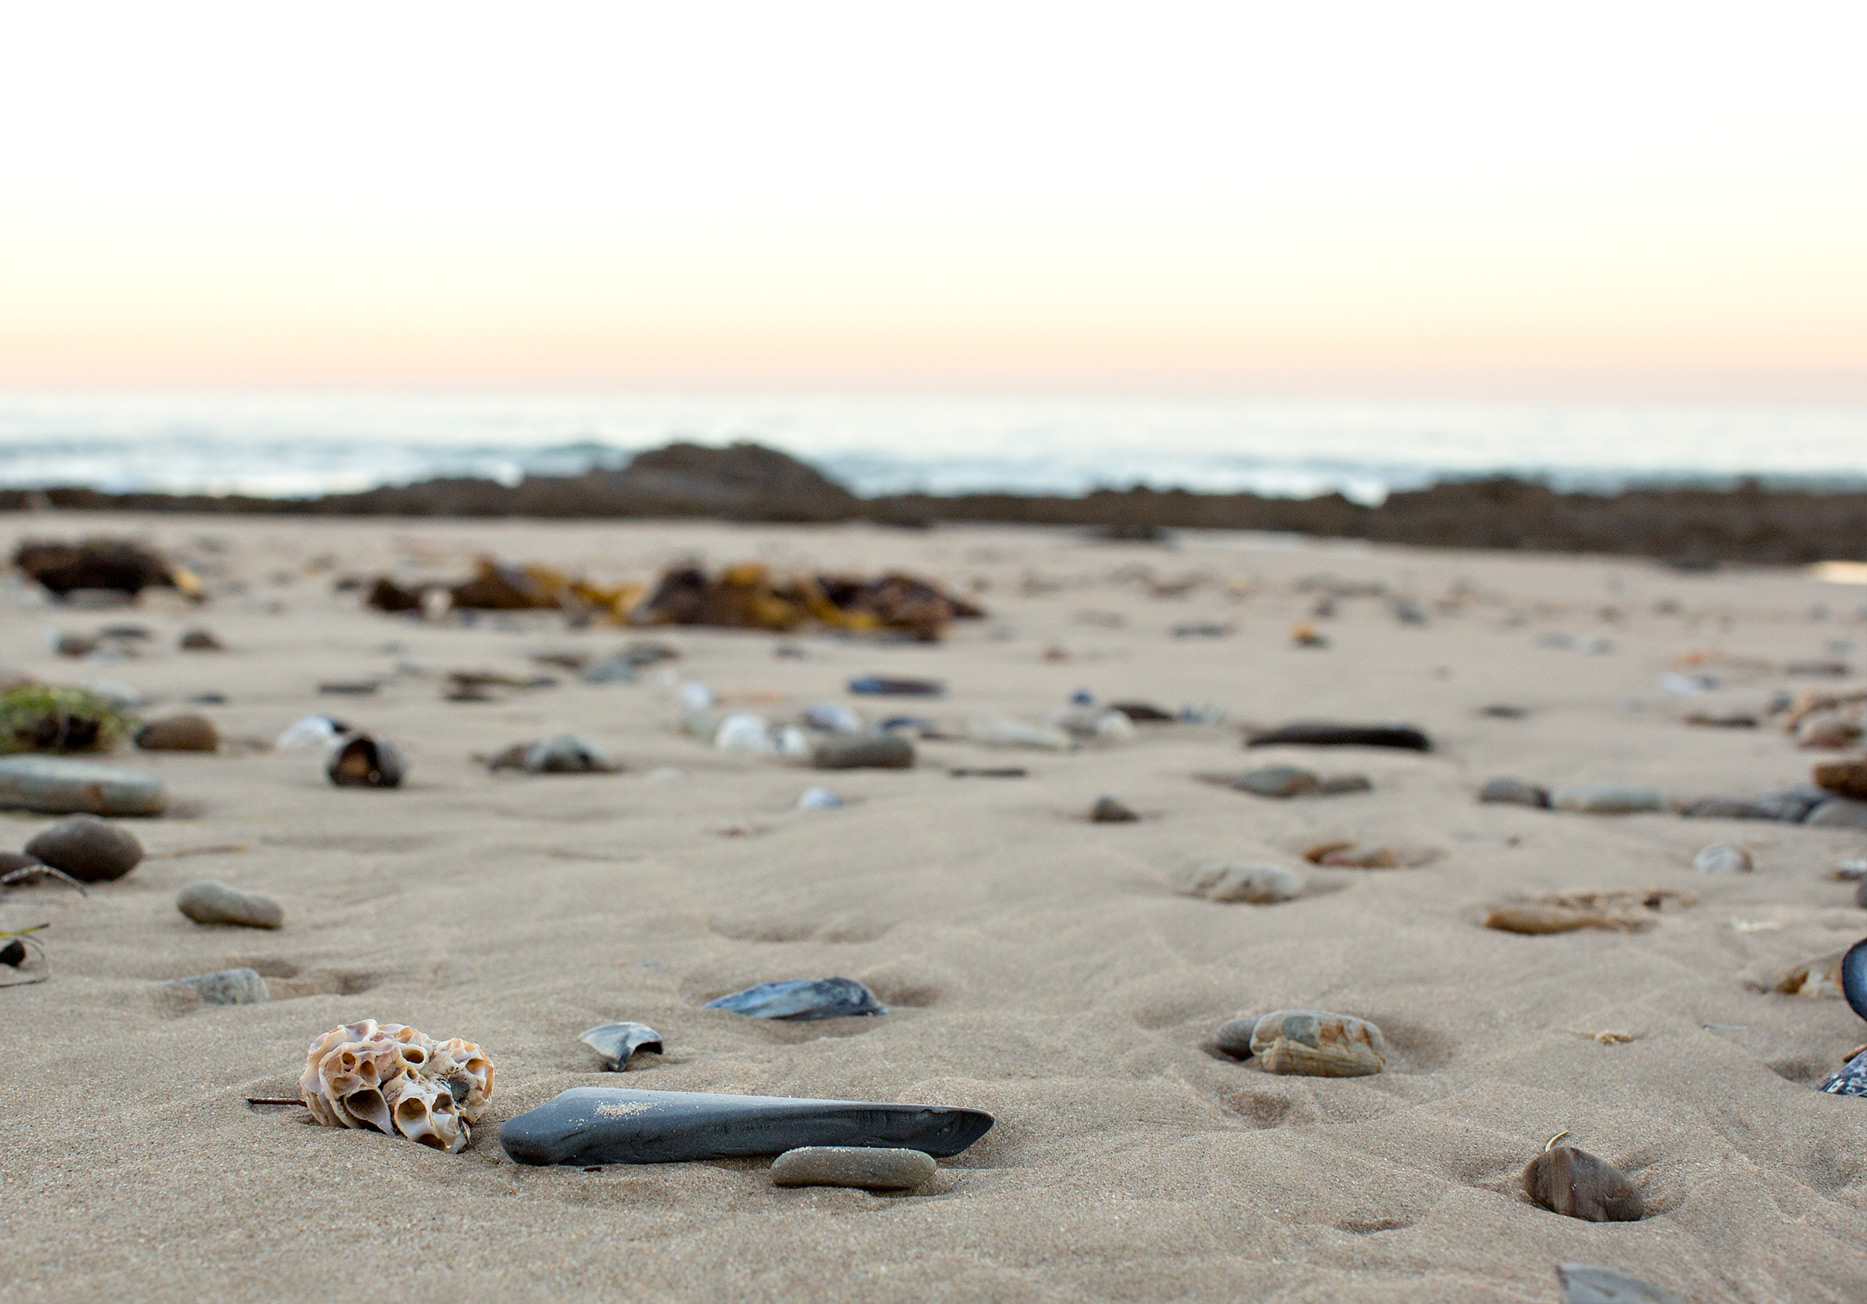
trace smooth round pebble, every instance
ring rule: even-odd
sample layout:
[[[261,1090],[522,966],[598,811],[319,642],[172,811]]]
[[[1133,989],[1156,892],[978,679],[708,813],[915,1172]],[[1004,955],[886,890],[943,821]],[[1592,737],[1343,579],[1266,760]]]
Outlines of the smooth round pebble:
[[[120,879],[136,867],[144,857],[144,849],[136,837],[127,831],[95,815],[80,814],[71,816],[44,830],[25,844],[26,854],[83,882],[104,882]]]
[[[1557,1146],[1537,1156],[1523,1169],[1522,1182],[1526,1194],[1539,1206],[1562,1215],[1591,1222],[1636,1221],[1644,1217],[1644,1201],[1640,1192],[1621,1170],[1590,1153],[1572,1146]]]
[[[154,751],[212,752],[218,750],[220,741],[217,728],[211,720],[199,714],[184,714],[151,721],[136,733],[134,741],[138,749]]]
[[[283,909],[269,898],[257,893],[244,891],[216,881],[200,881],[185,887],[177,897],[177,906],[181,913],[197,923],[205,925],[233,925],[270,929],[281,928],[283,920]]]
[[[933,1177],[938,1169],[933,1158],[920,1150],[893,1148],[826,1146],[798,1147],[779,1156],[770,1170],[775,1185],[791,1187],[821,1185],[880,1190],[903,1190],[921,1186]]]

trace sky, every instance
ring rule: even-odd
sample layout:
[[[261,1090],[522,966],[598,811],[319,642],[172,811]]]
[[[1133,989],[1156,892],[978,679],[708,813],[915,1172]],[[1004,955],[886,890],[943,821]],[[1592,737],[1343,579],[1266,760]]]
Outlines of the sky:
[[[285,386],[808,387],[1867,399],[1867,5],[1855,3],[1171,3],[695,3],[62,3],[0,9],[0,381],[12,387]]]

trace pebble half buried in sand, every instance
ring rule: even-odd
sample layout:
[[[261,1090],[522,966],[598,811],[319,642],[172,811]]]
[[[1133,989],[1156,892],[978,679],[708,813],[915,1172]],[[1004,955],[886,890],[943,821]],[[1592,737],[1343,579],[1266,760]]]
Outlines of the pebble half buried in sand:
[[[271,998],[270,990],[263,976],[251,968],[235,968],[176,979],[164,984],[168,990],[184,997],[195,997],[208,1004],[219,1005],[237,1005],[269,1002]]]
[[[26,843],[23,849],[27,855],[80,881],[91,883],[114,881],[130,873],[144,858],[144,849],[134,835],[95,815],[79,813],[42,831]]]
[[[0,808],[22,809],[50,814],[81,812],[110,816],[145,816],[161,814],[167,805],[167,791],[161,780],[147,773],[84,761],[33,755],[0,758]]]
[[[177,908],[183,915],[201,925],[229,925],[278,930],[283,924],[283,910],[276,902],[260,894],[241,890],[216,881],[200,881],[185,887],[177,898]]]
[[[1522,1186],[1531,1200],[1545,1209],[1573,1218],[1595,1222],[1639,1221],[1644,1215],[1644,1201],[1640,1192],[1621,1170],[1590,1153],[1571,1146],[1557,1146],[1536,1157],[1523,1169]]]
[[[915,748],[909,739],[899,734],[890,733],[870,736],[844,734],[830,737],[817,743],[812,758],[813,767],[823,770],[868,768],[905,769],[914,766]]]
[[[992,1115],[972,1109],[870,1102],[585,1087],[566,1090],[549,1102],[506,1121],[499,1133],[500,1144],[516,1162],[535,1165],[679,1162],[783,1153],[803,1147],[830,1146],[908,1147],[939,1158],[959,1154],[994,1125]]]
[[[220,744],[218,731],[212,720],[197,714],[183,714],[152,721],[141,728],[134,737],[135,746],[140,750],[161,751],[215,752]]]
[[[1184,869],[1175,877],[1174,888],[1180,894],[1222,903],[1241,902],[1257,905],[1275,904],[1294,899],[1303,893],[1306,881],[1302,873],[1272,864],[1232,862]]]
[[[1550,805],[1559,810],[1581,813],[1609,815],[1662,811],[1666,808],[1665,796],[1660,790],[1648,787],[1604,783],[1572,786],[1555,789],[1551,794]]]
[[[770,1177],[775,1185],[787,1187],[830,1186],[878,1190],[909,1190],[925,1184],[935,1175],[938,1166],[930,1155],[916,1149],[850,1146],[805,1146],[782,1153],[773,1163]]]
[[[1256,1020],[1249,1040],[1252,1055],[1266,1071],[1281,1074],[1332,1077],[1364,1076],[1379,1073],[1385,1066],[1386,1043],[1377,1025],[1357,1017],[1316,1010],[1285,1010],[1263,1015]]]

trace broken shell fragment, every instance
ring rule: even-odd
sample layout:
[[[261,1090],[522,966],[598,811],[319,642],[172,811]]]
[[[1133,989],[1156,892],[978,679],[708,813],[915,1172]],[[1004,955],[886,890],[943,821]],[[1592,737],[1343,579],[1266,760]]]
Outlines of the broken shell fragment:
[[[1644,1217],[1644,1202],[1640,1192],[1621,1170],[1588,1152],[1569,1146],[1557,1146],[1535,1157],[1522,1172],[1523,1188],[1530,1199],[1540,1206],[1558,1214],[1591,1222],[1636,1221]]]
[[[831,977],[817,980],[792,980],[762,983],[706,1002],[706,1008],[722,1009],[750,1017],[802,1021],[851,1016],[885,1015],[887,1010],[866,986],[849,978]]]
[[[1854,953],[1852,949],[1846,952],[1838,951],[1827,954],[1797,966],[1787,972],[1772,987],[1779,994],[1821,998],[1843,995],[1843,961]]]
[[[406,763],[399,749],[392,744],[365,734],[359,734],[351,737],[333,752],[325,769],[332,783],[338,786],[361,786],[383,788],[394,788],[400,785],[406,773]]]
[[[408,1026],[365,1020],[331,1030],[310,1045],[300,1086],[302,1098],[318,1123],[399,1134],[425,1145],[448,1152],[459,1152],[471,1141],[471,1124],[477,1121],[493,1088],[493,1066],[478,1046],[457,1038],[438,1042]]]
[[[1365,1076],[1381,1072],[1385,1066],[1385,1042],[1379,1027],[1360,1018],[1323,1011],[1295,1010],[1273,1012],[1257,1019],[1250,1038],[1250,1050],[1267,1072],[1329,1077]]]
[[[635,1022],[621,1022],[592,1027],[580,1034],[579,1040],[597,1052],[602,1059],[604,1071],[625,1071],[632,1055],[638,1051],[663,1052],[663,1046],[660,1034],[647,1025]]]

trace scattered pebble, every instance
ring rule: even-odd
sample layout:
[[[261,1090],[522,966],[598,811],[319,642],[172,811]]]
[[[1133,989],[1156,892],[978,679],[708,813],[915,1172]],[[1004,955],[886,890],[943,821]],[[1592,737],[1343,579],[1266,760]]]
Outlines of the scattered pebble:
[[[1487,928],[1529,935],[1543,935],[1590,929],[1627,932],[1645,931],[1656,923],[1653,916],[1669,908],[1685,908],[1697,903],[1696,895],[1655,889],[1646,891],[1581,892],[1551,895],[1538,901],[1506,904],[1490,910],[1483,924]]]
[[[1331,1077],[1363,1076],[1380,1073],[1385,1066],[1385,1040],[1377,1025],[1357,1017],[1316,1010],[1285,1010],[1263,1015],[1255,1021],[1250,1040],[1251,1053],[1265,1071],[1280,1074]]]
[[[1838,796],[1822,802],[1807,815],[1803,822],[1811,827],[1867,829],[1867,802]]]
[[[186,631],[180,636],[178,645],[181,651],[216,652],[225,650],[224,645],[217,636],[207,629],[199,628]]]
[[[1749,873],[1755,870],[1753,858],[1746,849],[1729,845],[1717,844],[1704,847],[1695,854],[1692,861],[1693,868],[1699,872],[1715,874],[1738,873]]]
[[[1101,797],[1093,804],[1088,818],[1091,822],[1110,823],[1138,822],[1141,817],[1133,810],[1114,797],[1105,795]]]
[[[579,1041],[595,1050],[601,1058],[604,1071],[625,1071],[631,1057],[639,1051],[663,1054],[663,1042],[660,1034],[647,1025],[636,1022],[619,1022],[590,1028],[579,1035]]]
[[[1537,808],[1548,808],[1551,804],[1550,792],[1542,786],[1513,778],[1502,777],[1488,781],[1480,792],[1479,802],[1489,804],[1514,804]]]
[[[905,769],[914,766],[915,748],[911,739],[897,733],[873,735],[838,734],[818,742],[812,754],[814,768],[825,770],[865,768]]]
[[[948,770],[949,777],[962,778],[974,777],[991,778],[1021,778],[1028,777],[1028,770],[1021,767],[955,767]]]
[[[1591,1222],[1638,1221],[1644,1216],[1644,1200],[1632,1181],[1620,1169],[1577,1147],[1557,1146],[1537,1156],[1523,1169],[1522,1182],[1527,1196],[1542,1208],[1570,1217]]]
[[[808,1146],[789,1150],[775,1160],[770,1171],[773,1184],[784,1187],[831,1186],[878,1190],[908,1190],[924,1185],[938,1170],[932,1156],[915,1149],[849,1146]]]
[[[376,694],[380,687],[379,681],[370,680],[360,681],[331,681],[321,682],[317,687],[318,693],[326,695],[365,696]]]
[[[1617,1271],[1592,1265],[1566,1262],[1557,1264],[1557,1272],[1563,1295],[1562,1304],[1681,1304],[1679,1298],[1671,1292]]]
[[[1319,791],[1321,787],[1321,777],[1312,771],[1290,766],[1272,766],[1241,773],[1230,781],[1231,786],[1238,790],[1265,797],[1286,798]]]
[[[1851,799],[1867,801],[1867,758],[1852,758],[1847,760],[1814,765],[1812,773],[1813,783],[1826,791]]]
[[[42,831],[25,844],[23,851],[38,861],[83,882],[92,883],[118,880],[130,872],[144,859],[144,848],[133,834],[95,815],[78,813]]]
[[[968,719],[966,736],[972,741],[989,746],[1039,748],[1049,750],[1069,750],[1072,740],[1066,731],[1054,725],[1037,724],[1002,715],[976,714]]]
[[[1780,994],[1819,998],[1843,996],[1842,962],[1847,950],[1837,950],[1796,966],[1788,971],[1773,985],[1772,990]]]
[[[756,1018],[805,1021],[852,1016],[885,1015],[887,1010],[866,986],[848,978],[832,977],[815,980],[792,980],[762,983],[706,1002],[706,1008],[720,1009]]]
[[[241,890],[216,881],[200,881],[185,887],[177,898],[177,909],[194,922],[205,925],[233,925],[277,930],[283,924],[283,910],[277,903],[260,894]]]
[[[84,812],[108,816],[160,815],[168,803],[166,787],[158,777],[138,771],[64,758],[30,755],[0,757],[0,808],[16,808],[48,814]]]
[[[799,798],[795,807],[800,810],[826,810],[842,808],[845,804],[843,799],[831,789],[820,786],[813,786],[805,791]]]
[[[936,697],[945,695],[945,685],[939,681],[927,679],[895,678],[876,676],[865,676],[850,680],[846,688],[850,693],[860,695]]]
[[[1328,645],[1328,639],[1310,621],[1299,621],[1292,625],[1290,632],[1290,639],[1295,647],[1313,649],[1325,649]]]
[[[135,746],[142,750],[206,752],[218,751],[220,741],[218,729],[209,718],[196,714],[184,714],[155,720],[143,726],[134,737]]]
[[[271,994],[264,977],[251,968],[235,968],[172,980],[164,986],[183,996],[195,996],[207,1004],[228,1005],[263,1003],[271,1000]]]
[[[559,734],[539,742],[513,744],[495,755],[487,762],[489,770],[519,769],[529,773],[614,773],[624,768],[612,759],[606,751],[573,735]]]
[[[359,786],[377,788],[397,788],[402,782],[407,770],[406,762],[399,749],[391,743],[358,733],[333,752],[326,766],[326,773],[332,783],[338,786]]]
[[[1487,705],[1481,708],[1479,714],[1489,718],[1514,720],[1526,718],[1529,713],[1527,708],[1514,704],[1496,703]]]
[[[1302,894],[1306,884],[1304,876],[1296,871],[1272,864],[1234,862],[1191,868],[1176,875],[1175,890],[1181,894],[1223,903],[1242,902],[1256,905],[1275,904],[1294,899]]]
[[[1555,789],[1550,796],[1550,804],[1556,809],[1574,812],[1606,815],[1661,811],[1666,808],[1665,795],[1657,789],[1638,786],[1604,783],[1572,786]]]

